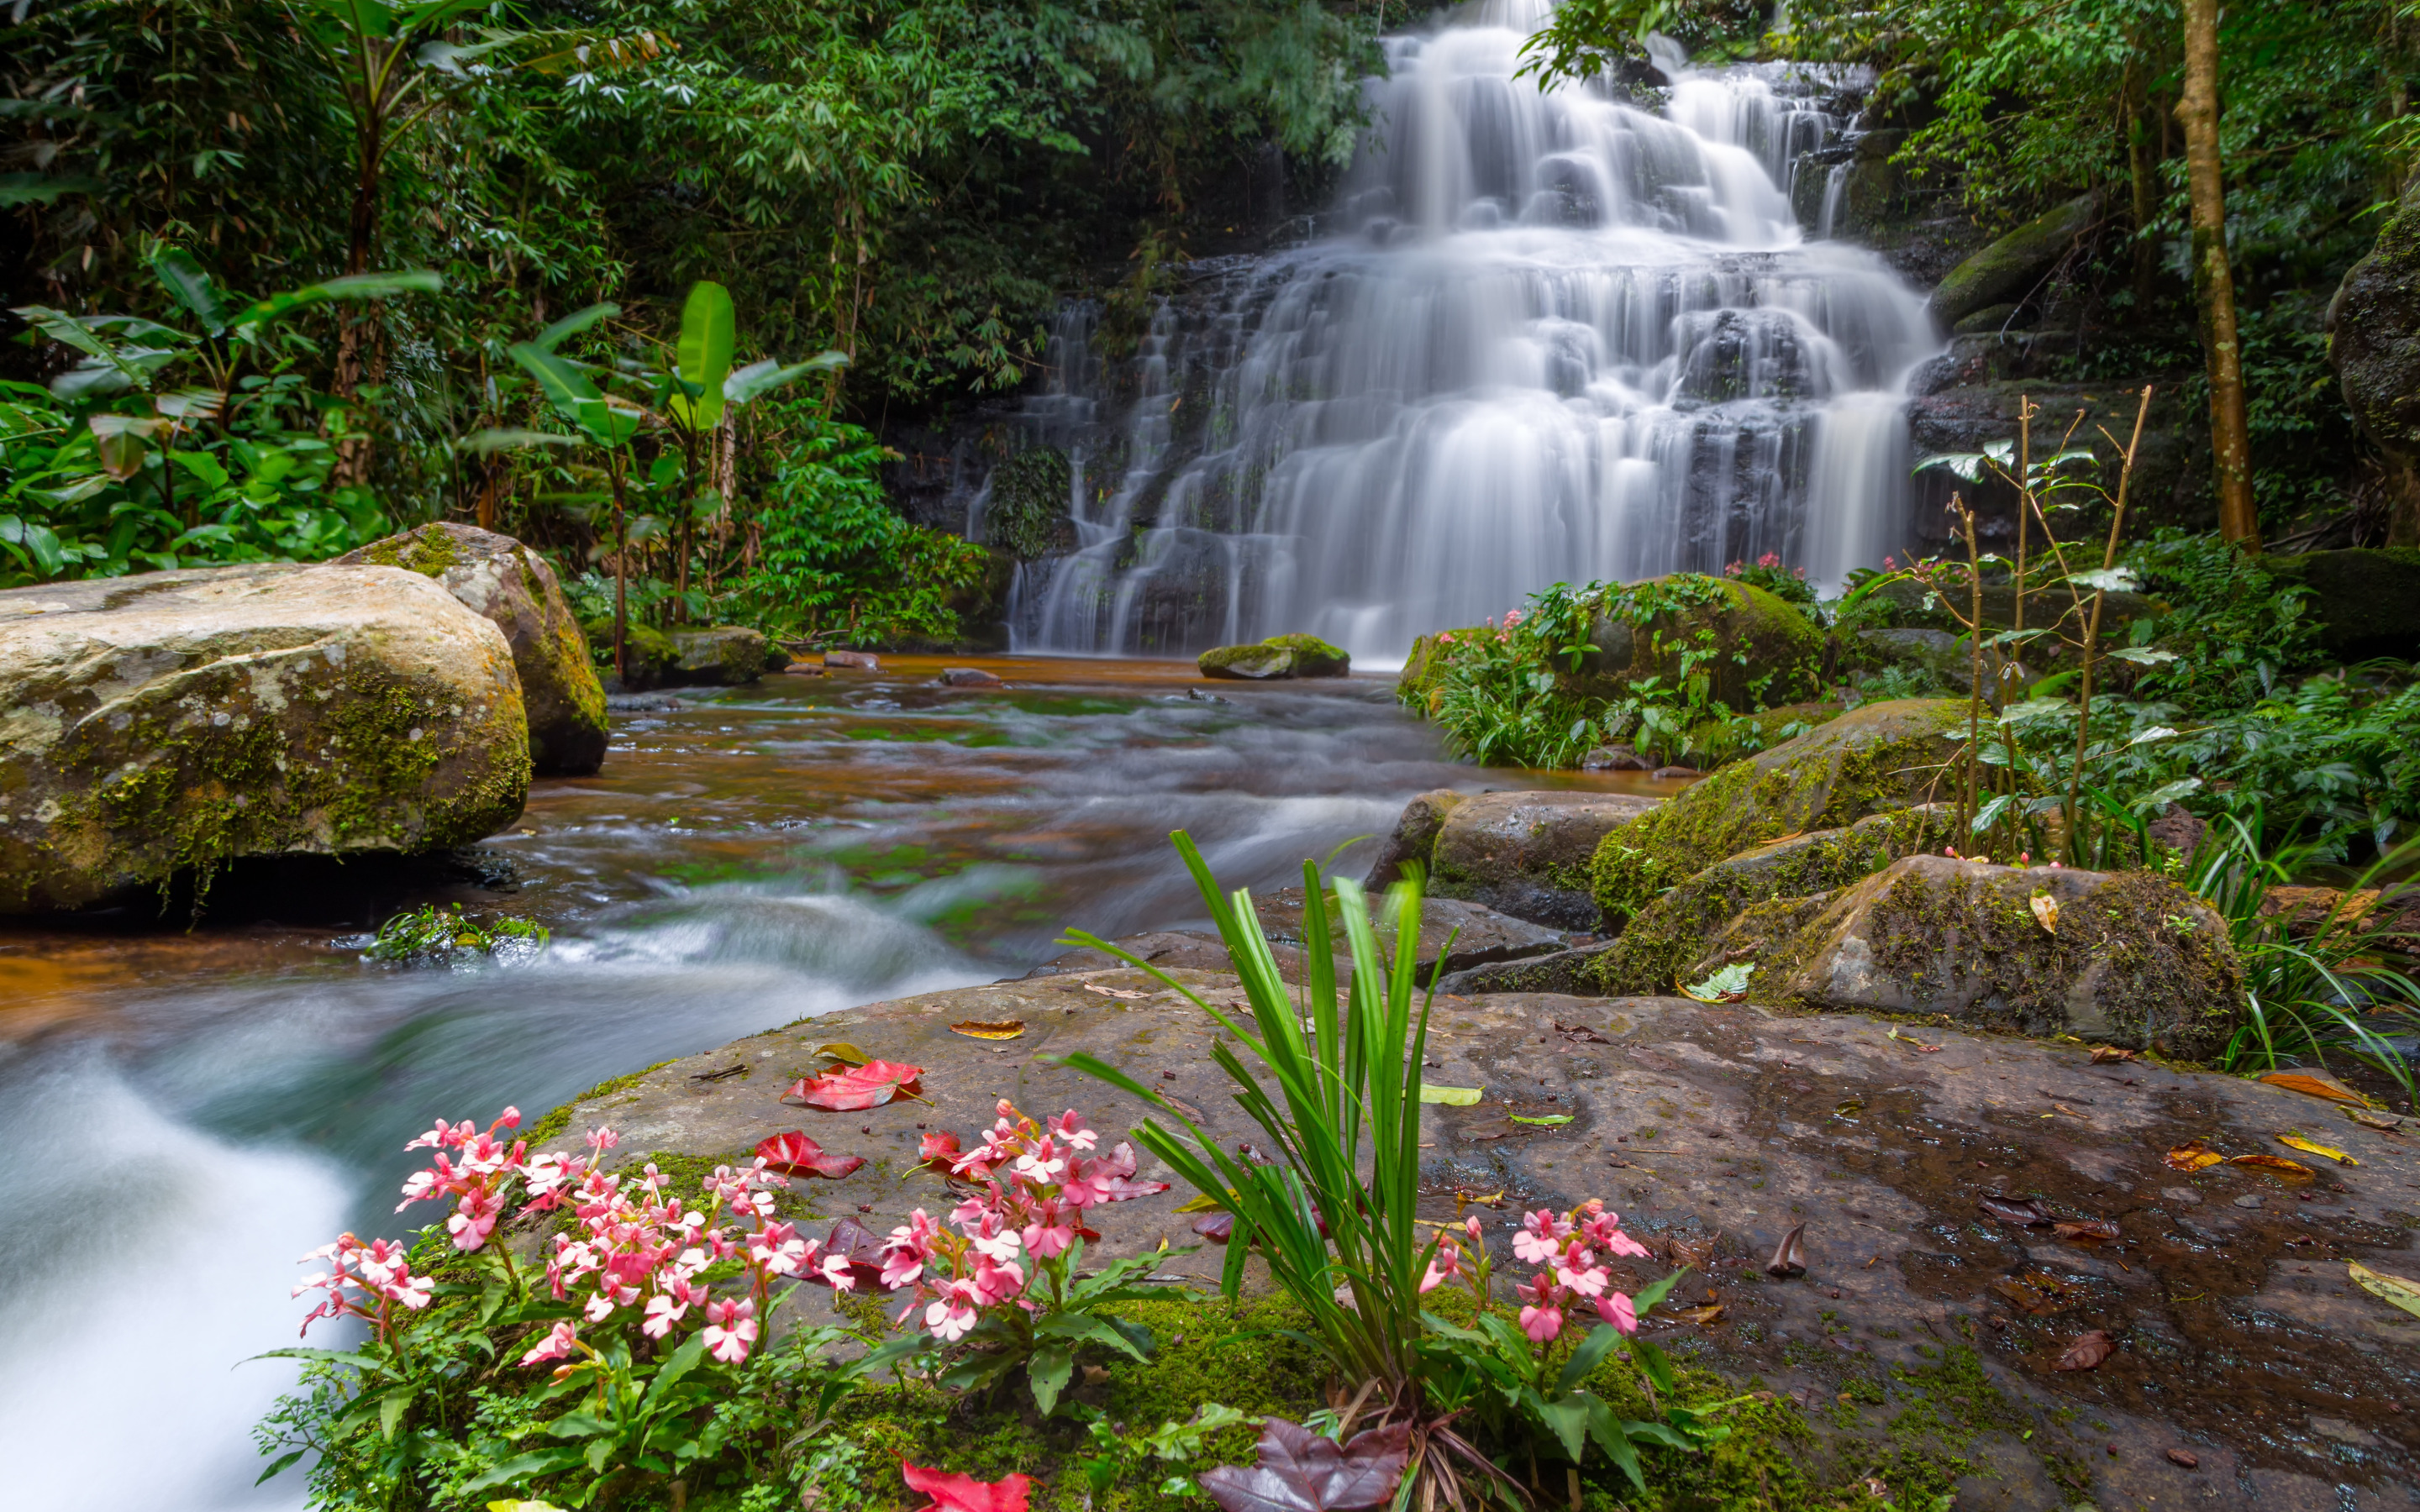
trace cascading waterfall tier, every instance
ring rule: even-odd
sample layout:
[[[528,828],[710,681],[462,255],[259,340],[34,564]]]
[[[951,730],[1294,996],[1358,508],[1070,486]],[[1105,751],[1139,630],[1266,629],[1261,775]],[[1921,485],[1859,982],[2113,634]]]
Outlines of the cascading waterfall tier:
[[[1770,553],[1828,583],[1901,545],[1908,460],[1900,382],[1939,344],[1920,298],[1870,251],[1804,238],[1787,193],[1800,157],[1840,132],[1814,78],[1761,66],[1699,74],[1665,56],[1669,87],[1635,96],[1618,85],[1544,88],[1514,75],[1542,12],[1388,39],[1388,76],[1366,84],[1372,119],[1323,239],[1272,255],[1196,266],[1197,293],[1161,306],[1129,360],[1102,357],[1090,306],[1064,311],[1052,343],[1050,383],[1027,405],[1029,429],[1074,461],[1075,551],[1022,567],[1012,598],[1012,631],[1020,649],[1161,655],[1309,629],[1373,662],[1399,658],[1418,634],[1497,616],[1549,583],[1705,570]],[[985,500],[975,498],[969,523],[980,536]]]

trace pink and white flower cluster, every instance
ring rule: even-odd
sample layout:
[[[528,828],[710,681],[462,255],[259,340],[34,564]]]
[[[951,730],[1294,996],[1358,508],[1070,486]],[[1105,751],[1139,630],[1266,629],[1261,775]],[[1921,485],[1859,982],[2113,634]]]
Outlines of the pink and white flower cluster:
[[[1652,1252],[1621,1230],[1619,1215],[1593,1200],[1559,1216],[1544,1209],[1528,1213],[1512,1242],[1515,1258],[1537,1269],[1529,1280],[1514,1287],[1522,1330],[1533,1341],[1543,1345],[1558,1337],[1572,1312],[1592,1307],[1602,1320],[1627,1335],[1637,1334],[1637,1317],[1631,1296],[1612,1288],[1609,1257],[1647,1258]],[[1462,1227],[1442,1230],[1437,1252],[1419,1288],[1425,1292],[1456,1278],[1468,1278],[1483,1299],[1489,1271],[1479,1218],[1471,1216]]]
[[[380,1239],[365,1243],[349,1231],[334,1242],[306,1254],[302,1261],[328,1260],[332,1269],[307,1276],[292,1289],[295,1297],[318,1288],[327,1293],[302,1321],[302,1333],[319,1319],[351,1315],[365,1319],[381,1338],[391,1334],[396,1305],[412,1312],[427,1307],[434,1287],[429,1277],[411,1274],[405,1245],[397,1241]]]
[[[965,1151],[954,1133],[928,1134],[921,1148],[926,1165],[981,1187],[950,1213],[954,1233],[919,1207],[884,1244],[882,1283],[888,1290],[913,1289],[914,1299],[901,1316],[903,1322],[923,1302],[927,1331],[946,1343],[972,1330],[985,1308],[1012,1304],[1034,1310],[1024,1294],[1041,1268],[1063,1260],[1078,1239],[1099,1239],[1084,1221],[1087,1208],[1166,1191],[1169,1183],[1136,1180],[1137,1157],[1125,1142],[1105,1155],[1094,1155],[1099,1137],[1073,1109],[1039,1124],[1001,1099],[994,1126],[974,1149]]]

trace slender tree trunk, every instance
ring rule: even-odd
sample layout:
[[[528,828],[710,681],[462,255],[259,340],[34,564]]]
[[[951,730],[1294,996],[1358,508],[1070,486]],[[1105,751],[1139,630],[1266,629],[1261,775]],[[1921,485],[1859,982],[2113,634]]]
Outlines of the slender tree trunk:
[[[613,639],[613,656],[615,677],[623,689],[628,689],[625,647],[627,614],[626,609],[627,545],[625,523],[623,471],[618,449],[609,449],[607,456],[613,511],[615,569]]]
[[[2153,296],[2157,267],[2158,245],[2151,233],[2158,210],[2157,168],[2145,68],[2138,64],[2128,70],[2126,116],[2131,187],[2131,215],[2135,235],[2132,252],[2133,288],[2138,310],[2149,303]]]
[[[2193,278],[2209,369],[2214,473],[2221,535],[2253,552],[2261,548],[2250,485],[2247,427],[2233,286],[2226,242],[2223,177],[2219,138],[2217,0],[2184,0],[2184,83],[2177,113],[2183,129],[2192,221],[2191,239]]]

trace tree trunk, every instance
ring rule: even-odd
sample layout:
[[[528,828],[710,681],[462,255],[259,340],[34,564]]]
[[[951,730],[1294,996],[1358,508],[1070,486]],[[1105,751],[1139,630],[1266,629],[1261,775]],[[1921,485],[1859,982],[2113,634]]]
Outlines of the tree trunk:
[[[2247,429],[2233,287],[2226,243],[2224,196],[2219,138],[2217,0],[2184,0],[2184,81],[2177,114],[2183,130],[2192,222],[2191,240],[2193,279],[2209,370],[2214,475],[2222,536],[2253,552],[2261,548],[2250,486]]]
[[[2158,244],[2151,232],[2158,211],[2158,186],[2145,69],[2140,64],[2129,69],[2126,97],[2126,131],[2128,139],[2131,189],[2131,214],[2135,236],[2132,249],[2132,282],[2138,312],[2153,299],[2157,265]]]

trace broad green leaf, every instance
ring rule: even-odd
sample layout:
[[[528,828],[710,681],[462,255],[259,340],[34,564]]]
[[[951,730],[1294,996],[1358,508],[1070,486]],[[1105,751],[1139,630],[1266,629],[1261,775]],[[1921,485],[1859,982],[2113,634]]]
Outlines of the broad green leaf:
[[[748,364],[732,372],[722,384],[722,393],[727,403],[742,406],[765,393],[786,384],[808,373],[829,371],[846,366],[848,360],[845,354],[835,351],[826,351],[816,357],[796,364],[782,365],[769,359]]]
[[[154,275],[178,304],[194,316],[210,335],[219,335],[226,329],[225,311],[212,282],[195,258],[182,248],[163,245],[156,249],[149,263]]]
[[[417,1395],[417,1387],[406,1386],[388,1392],[381,1401],[379,1413],[380,1437],[392,1443],[398,1424]]]
[[[694,432],[709,429],[719,422],[725,404],[723,390],[729,372],[735,339],[735,312],[728,289],[713,281],[701,281],[692,286],[684,307],[676,347],[676,374],[687,391],[671,394],[667,404],[675,419]]]
[[[229,480],[229,475],[215,457],[205,452],[178,451],[167,454],[167,460],[183,468],[205,488],[213,492],[225,486]]]
[[[550,432],[520,429],[489,428],[474,432],[463,439],[459,445],[460,450],[482,455],[503,451],[535,446],[565,446],[581,444],[579,438]]]
[[[1506,1116],[1511,1122],[1527,1125],[1548,1126],[1558,1126],[1567,1124],[1573,1121],[1571,1115],[1551,1115],[1532,1117],[1514,1114]]]
[[[1037,1345],[1028,1363],[1028,1381],[1042,1416],[1047,1418],[1055,1412],[1059,1397],[1071,1378],[1074,1365],[1073,1343],[1046,1342]]]
[[[460,1489],[463,1495],[471,1494],[512,1482],[557,1473],[580,1462],[581,1451],[566,1447],[553,1447],[524,1454],[495,1467]]]
[[[1642,1468],[1631,1441],[1631,1429],[1639,1425],[1614,1417],[1609,1406],[1591,1397],[1590,1421],[1591,1436],[1611,1461],[1622,1470],[1637,1489],[1644,1493],[1647,1489]]]
[[[2133,569],[2121,566],[2102,569],[2093,569],[2072,574],[2068,580],[2077,587],[2108,592],[2132,592],[2139,586],[2139,580]]]
[[[263,1484],[301,1459],[308,1450],[297,1449],[288,1452],[271,1462],[256,1480],[256,1486]]]
[[[592,443],[607,447],[618,445],[637,432],[637,413],[612,406],[585,373],[569,362],[531,343],[520,343],[507,348],[513,359],[535,378],[557,411],[581,429]]]
[[[698,1366],[705,1357],[706,1340],[704,1332],[690,1335],[659,1368],[641,1404],[642,1413],[652,1413],[660,1408],[682,1378]]]
[[[76,175],[48,176],[37,173],[21,172],[0,175],[0,209],[29,204],[46,204],[69,193],[98,193],[105,188],[101,181],[89,176]]]
[[[2142,665],[2157,665],[2180,659],[2177,653],[2147,647],[2127,646],[2108,653],[2113,658]]]
[[[543,351],[551,352],[566,339],[621,313],[621,306],[611,302],[600,302],[583,308],[554,322],[543,330],[530,344]]]
[[[1423,1103],[1461,1106],[1476,1105],[1481,1099],[1482,1088],[1422,1085],[1419,1088],[1419,1101]]]
[[[1566,1363],[1559,1376],[1557,1390],[1559,1395],[1571,1393],[1621,1339],[1620,1332],[1609,1324],[1601,1323],[1594,1327]]]
[[[442,291],[442,276],[432,270],[418,270],[348,275],[277,294],[254,304],[229,322],[230,328],[240,331],[257,327],[304,308],[330,301],[383,298],[405,293],[434,293]]]
[[[1583,1458],[1590,1416],[1587,1401],[1568,1398],[1555,1401],[1533,1400],[1532,1409],[1562,1445],[1567,1457],[1576,1463]]]

